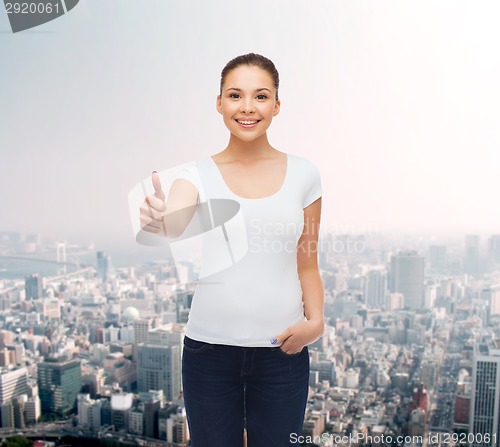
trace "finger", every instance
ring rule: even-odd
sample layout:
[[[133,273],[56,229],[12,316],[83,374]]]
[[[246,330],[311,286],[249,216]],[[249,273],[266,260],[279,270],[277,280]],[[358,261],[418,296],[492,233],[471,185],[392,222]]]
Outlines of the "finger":
[[[161,229],[150,225],[147,225],[141,228],[144,231],[157,234],[160,233]]]
[[[161,222],[157,220],[152,219],[148,216],[141,216],[140,218],[140,222],[141,228],[148,226],[154,227],[160,229],[161,227]]]
[[[286,330],[277,336],[273,339],[271,339],[271,343],[275,345],[279,345],[285,341],[290,335],[287,328],[287,330]]]
[[[159,211],[165,211],[166,209],[166,205],[164,201],[158,198],[153,194],[148,196],[145,199],[146,204]]]
[[[164,220],[165,215],[165,211],[159,211],[150,206],[145,202],[144,202],[139,209],[140,211],[140,216],[146,216],[156,220]]]
[[[157,171],[153,171],[152,176],[152,181],[155,192],[156,197],[163,201],[165,200],[165,195],[162,189],[161,183],[159,175]]]

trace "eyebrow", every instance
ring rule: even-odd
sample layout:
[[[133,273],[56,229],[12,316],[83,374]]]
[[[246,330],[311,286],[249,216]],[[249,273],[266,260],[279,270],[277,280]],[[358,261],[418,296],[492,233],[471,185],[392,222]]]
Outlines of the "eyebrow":
[[[271,90],[267,88],[260,88],[255,90],[257,92],[265,90],[270,92],[271,94]],[[239,88],[229,88],[227,89],[226,90],[226,91],[230,90],[234,90],[240,92],[243,90]]]

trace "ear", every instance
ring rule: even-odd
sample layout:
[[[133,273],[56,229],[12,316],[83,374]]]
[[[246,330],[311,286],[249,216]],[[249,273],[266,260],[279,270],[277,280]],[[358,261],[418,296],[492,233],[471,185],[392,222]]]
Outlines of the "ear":
[[[216,108],[219,113],[222,114],[221,96],[222,95],[218,95],[216,101]]]
[[[280,110],[281,101],[278,99],[276,102],[273,112],[273,117],[277,115],[278,115],[278,114]]]

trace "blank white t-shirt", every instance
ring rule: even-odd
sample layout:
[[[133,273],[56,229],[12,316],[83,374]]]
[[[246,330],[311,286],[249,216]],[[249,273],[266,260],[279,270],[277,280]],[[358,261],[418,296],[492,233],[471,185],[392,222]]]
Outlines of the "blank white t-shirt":
[[[198,162],[196,180],[188,175],[184,176],[195,184],[204,200],[213,199],[230,199],[239,202],[245,223],[248,251],[239,261],[219,272],[204,278],[198,282],[192,302],[185,333],[190,338],[211,343],[253,347],[272,347],[270,340],[278,335],[288,327],[305,319],[301,288],[297,270],[297,244],[304,226],[303,209],[322,196],[321,179],[317,168],[305,158],[287,153],[287,167],[284,181],[279,191],[271,196],[255,199],[243,198],[233,193],[227,186],[215,161],[210,156]]]

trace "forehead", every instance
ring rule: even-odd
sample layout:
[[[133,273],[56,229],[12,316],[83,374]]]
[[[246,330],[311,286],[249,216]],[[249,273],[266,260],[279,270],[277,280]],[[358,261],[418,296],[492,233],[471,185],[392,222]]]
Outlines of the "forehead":
[[[256,66],[240,65],[227,74],[224,84],[224,89],[233,88],[241,88],[256,89],[265,87],[274,90],[274,83],[271,75],[265,70]]]

